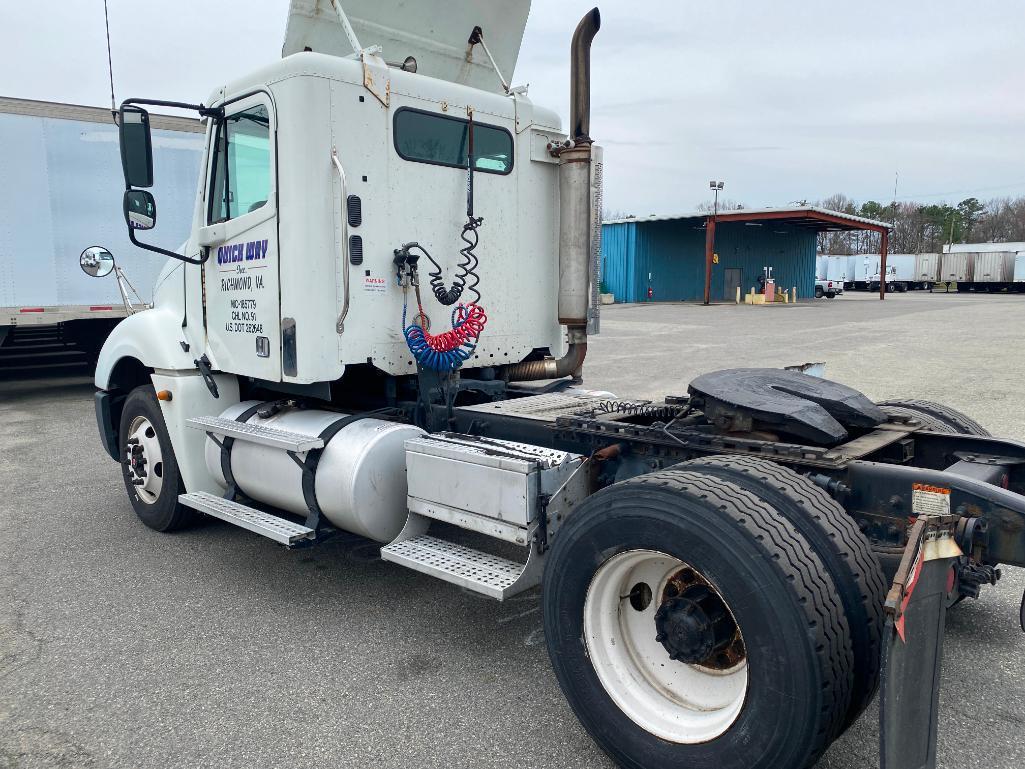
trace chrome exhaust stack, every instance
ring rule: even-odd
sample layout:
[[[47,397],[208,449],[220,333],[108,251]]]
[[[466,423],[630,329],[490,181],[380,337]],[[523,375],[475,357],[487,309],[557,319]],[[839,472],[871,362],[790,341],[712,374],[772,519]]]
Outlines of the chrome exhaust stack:
[[[590,45],[600,26],[600,12],[595,7],[581,19],[574,33],[571,46],[571,101],[570,138],[566,145],[557,149],[559,161],[560,211],[558,321],[567,327],[569,347],[563,358],[521,363],[508,367],[506,377],[511,381],[559,378],[569,375],[579,376],[586,353],[588,330],[596,331],[597,316],[590,313],[597,308],[597,247],[600,237],[600,172],[595,174],[593,141],[590,136]]]

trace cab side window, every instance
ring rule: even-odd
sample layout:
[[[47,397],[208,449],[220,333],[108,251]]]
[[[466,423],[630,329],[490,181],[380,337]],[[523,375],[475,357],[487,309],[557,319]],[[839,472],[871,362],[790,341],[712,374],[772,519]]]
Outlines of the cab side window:
[[[266,106],[258,105],[225,117],[217,126],[209,215],[209,223],[223,222],[259,209],[266,204],[271,190],[271,162],[269,116]]]

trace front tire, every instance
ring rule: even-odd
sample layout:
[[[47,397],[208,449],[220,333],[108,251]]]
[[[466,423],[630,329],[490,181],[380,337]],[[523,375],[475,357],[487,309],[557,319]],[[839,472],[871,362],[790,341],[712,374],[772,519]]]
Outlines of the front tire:
[[[178,503],[178,496],[185,491],[173,449],[153,386],[146,385],[135,388],[126,398],[120,422],[119,439],[123,477],[128,495],[136,514],[145,525],[157,531],[166,532],[182,528],[192,523],[195,518],[194,511]]]
[[[812,765],[841,730],[851,697],[852,657],[847,622],[830,577],[806,540],[772,508],[736,485],[696,472],[672,469],[615,484],[589,497],[556,534],[546,565],[543,587],[544,628],[549,655],[559,683],[574,711],[596,742],[622,766],[637,769],[714,766],[718,769],[795,769]]]

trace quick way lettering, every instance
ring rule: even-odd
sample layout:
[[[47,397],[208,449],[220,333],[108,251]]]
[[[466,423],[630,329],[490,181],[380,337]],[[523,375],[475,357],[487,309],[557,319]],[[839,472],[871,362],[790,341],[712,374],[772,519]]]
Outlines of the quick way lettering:
[[[221,246],[217,248],[217,264],[227,264],[245,261],[261,260],[266,258],[268,247],[268,239],[240,243]]]

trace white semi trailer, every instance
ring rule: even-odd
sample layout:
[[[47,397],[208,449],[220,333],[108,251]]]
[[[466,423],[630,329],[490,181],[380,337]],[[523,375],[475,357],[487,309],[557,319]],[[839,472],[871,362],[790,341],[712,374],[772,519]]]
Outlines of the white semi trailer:
[[[125,215],[133,243],[169,257],[150,308],[121,322],[102,348],[96,375],[96,418],[105,450],[120,464],[131,504],[144,525],[165,532],[210,515],[292,548],[312,548],[344,529],[380,543],[383,560],[500,600],[540,584],[546,643],[559,684],[584,726],[619,764],[637,769],[809,767],[882,689],[881,758],[887,767],[928,766],[935,761],[937,683],[945,606],[997,579],[996,563],[1025,564],[1025,447],[992,438],[964,414],[921,400],[876,405],[850,388],[789,370],[737,369],[705,375],[658,404],[581,390],[588,336],[596,332],[602,160],[590,127],[590,47],[601,20],[594,8],[572,34],[570,124],[510,85],[530,2],[346,2],[292,1],[281,60],[215,90],[204,105],[189,105],[205,120],[205,148],[189,243],[177,254],[145,240],[158,210],[147,107],[169,103],[133,98],[120,107]]]
[[[113,273],[108,280],[93,280],[78,267],[82,247],[101,242],[117,250],[131,245],[116,203],[123,193],[123,176],[119,169],[118,132],[110,109],[0,97],[0,284],[0,346],[14,329],[32,330],[37,337],[44,327],[54,327],[53,336],[81,346],[94,355],[109,330],[130,312],[120,288],[128,286]],[[202,126],[196,119],[155,115],[151,117],[154,164],[160,180],[156,190],[161,196],[161,236],[157,241],[170,248],[178,246],[189,232],[203,145]],[[139,298],[128,289],[128,299],[146,305],[164,260],[150,259],[136,260],[128,271],[131,285],[138,288]]]

